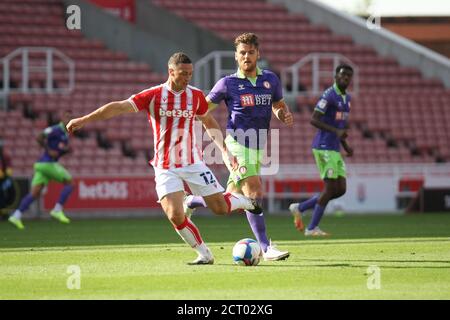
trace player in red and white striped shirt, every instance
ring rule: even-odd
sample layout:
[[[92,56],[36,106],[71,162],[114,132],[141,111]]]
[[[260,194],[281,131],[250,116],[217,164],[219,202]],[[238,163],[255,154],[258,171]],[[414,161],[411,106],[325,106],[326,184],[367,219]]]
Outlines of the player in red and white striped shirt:
[[[149,123],[153,129],[154,139],[155,156],[151,163],[154,167],[163,169],[178,168],[200,162],[201,160],[201,155],[196,145],[193,133],[193,124],[195,117],[204,115],[208,110],[208,106],[202,92],[198,89],[188,85],[185,90],[178,92],[174,92],[170,87],[168,83],[164,83],[155,87],[148,89],[130,97],[128,101],[132,104],[136,111],[145,110],[148,114]]]
[[[223,140],[219,141],[215,133],[222,132],[217,122],[208,112],[208,105],[202,91],[194,87],[188,85],[192,77],[193,67],[192,63],[188,56],[183,53],[176,53],[169,59],[168,66],[169,77],[167,82],[158,86],[145,90],[125,100],[108,103],[89,114],[72,120],[67,125],[67,130],[71,133],[81,128],[89,122],[108,119],[126,113],[146,110],[152,128],[154,137],[154,158],[151,162],[155,171],[156,190],[162,207],[168,218],[184,241],[198,252],[198,257],[191,264],[212,264],[214,260],[212,253],[203,241],[198,229],[185,214],[183,208],[184,189],[183,180],[188,184],[193,194],[201,195],[210,209],[217,214],[227,214],[236,209],[252,210],[257,214],[260,209],[252,200],[240,194],[222,193],[224,190],[211,171],[201,160],[201,154],[195,143],[193,128],[195,118],[200,120],[208,133],[221,150],[224,160],[236,166],[238,164],[232,156],[230,159]]]

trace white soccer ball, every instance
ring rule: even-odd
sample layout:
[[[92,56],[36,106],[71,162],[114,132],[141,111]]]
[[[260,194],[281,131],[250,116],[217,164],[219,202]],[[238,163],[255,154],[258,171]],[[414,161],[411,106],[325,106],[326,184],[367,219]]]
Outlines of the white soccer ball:
[[[234,262],[239,265],[248,266],[256,266],[260,262],[261,254],[261,249],[257,241],[247,238],[238,241],[234,246],[232,253]]]

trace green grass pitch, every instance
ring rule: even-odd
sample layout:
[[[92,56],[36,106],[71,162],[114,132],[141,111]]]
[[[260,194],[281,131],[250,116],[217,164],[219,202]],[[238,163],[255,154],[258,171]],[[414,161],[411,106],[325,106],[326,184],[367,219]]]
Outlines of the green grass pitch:
[[[295,230],[290,217],[267,217],[268,233],[281,248],[291,251],[289,260],[277,262],[261,262],[256,268],[233,265],[231,254],[232,245],[241,238],[253,237],[245,217],[194,217],[194,221],[215,255],[216,264],[204,266],[189,266],[185,264],[197,256],[178,236],[164,218],[113,220],[75,220],[68,226],[52,221],[25,221],[26,230],[21,232],[4,222],[0,222],[0,299],[166,299],[175,300],[212,299],[422,299],[450,299],[450,214],[424,214],[404,216],[325,216],[320,227],[333,234],[327,239],[307,239]],[[80,289],[69,289],[75,276],[68,267],[73,265],[78,266],[80,273]],[[379,278],[370,270],[369,266],[379,267]]]

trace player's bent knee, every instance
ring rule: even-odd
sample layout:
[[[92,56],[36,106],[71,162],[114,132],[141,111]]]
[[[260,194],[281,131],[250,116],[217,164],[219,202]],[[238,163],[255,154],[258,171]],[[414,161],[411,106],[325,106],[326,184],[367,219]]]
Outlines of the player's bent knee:
[[[185,216],[183,212],[170,212],[166,214],[169,220],[173,225],[177,226],[181,225],[184,221],[185,220]]]
[[[346,191],[346,188],[342,188],[338,190],[337,191],[334,196],[334,198],[338,198],[344,195],[345,195]]]
[[[44,187],[44,185],[37,185],[32,188],[31,193],[32,197],[36,199],[37,198],[39,197]]]
[[[207,205],[207,206],[214,214],[219,215],[224,215],[228,214],[228,205],[222,193],[218,193],[209,196],[205,196],[204,199]]]

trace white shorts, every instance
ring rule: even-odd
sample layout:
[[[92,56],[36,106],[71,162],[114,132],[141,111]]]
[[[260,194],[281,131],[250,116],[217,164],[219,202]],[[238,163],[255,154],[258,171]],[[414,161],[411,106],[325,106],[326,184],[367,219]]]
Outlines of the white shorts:
[[[202,162],[183,167],[170,169],[162,169],[154,167],[155,172],[156,190],[159,201],[167,194],[185,190],[183,182],[184,180],[186,182],[194,195],[206,196],[224,192],[224,189],[217,180],[212,171]]]

